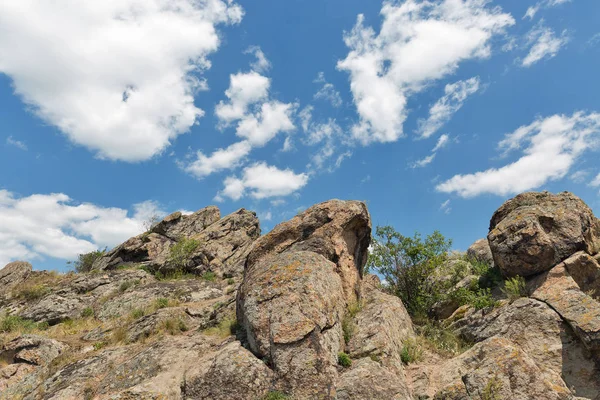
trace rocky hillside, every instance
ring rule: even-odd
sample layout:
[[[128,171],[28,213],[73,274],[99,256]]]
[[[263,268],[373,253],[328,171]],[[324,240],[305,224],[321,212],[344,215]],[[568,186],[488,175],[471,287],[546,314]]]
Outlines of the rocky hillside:
[[[217,207],[207,207],[191,215],[172,214],[142,235],[134,237],[96,259],[87,272],[62,274],[34,271],[28,262],[13,262],[0,270],[0,399],[223,399],[232,400],[323,399],[357,400],[460,399],[600,399],[600,254],[600,222],[582,201],[570,193],[524,193],[505,203],[492,215],[488,237],[474,243],[466,255],[452,254],[434,279],[451,280],[451,293],[463,293],[494,270],[503,274],[487,293],[494,301],[486,303],[463,302],[453,295],[431,308],[434,325],[413,324],[400,298],[387,293],[377,276],[364,274],[371,237],[371,221],[364,202],[334,200],[318,204],[261,236],[257,215],[243,209],[222,218]]]

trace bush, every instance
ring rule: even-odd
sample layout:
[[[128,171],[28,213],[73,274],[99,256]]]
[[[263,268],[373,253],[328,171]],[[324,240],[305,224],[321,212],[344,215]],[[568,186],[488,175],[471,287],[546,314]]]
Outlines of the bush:
[[[401,349],[400,355],[402,362],[407,365],[411,363],[416,362],[421,360],[423,355],[423,350],[417,341],[413,339],[407,339],[404,343],[402,350]]]
[[[82,310],[81,315],[82,318],[89,318],[94,316],[94,312],[93,308],[89,307],[87,307]]]
[[[165,331],[171,335],[175,335],[184,332],[188,331],[189,329],[185,323],[184,321],[179,318],[175,319],[176,318],[172,318],[165,320],[162,324]]]
[[[474,288],[460,288],[451,293],[450,297],[456,300],[461,305],[467,304],[472,306],[478,310],[496,306],[498,303],[493,297],[489,288],[482,289]]]
[[[215,273],[211,271],[207,271],[202,274],[202,279],[211,282],[215,281],[216,277],[216,275]]]
[[[143,309],[137,308],[139,309],[134,309],[130,314],[132,319],[136,320],[146,315],[146,311]]]
[[[520,276],[516,276],[505,281],[504,283],[504,287],[502,291],[507,297],[509,300],[511,302],[519,298],[527,296],[527,292],[526,283],[524,278]]]
[[[173,269],[182,271],[185,270],[192,255],[199,245],[199,242],[193,239],[184,238],[179,241],[171,248],[169,254],[168,263]]]
[[[30,301],[36,300],[41,298],[50,292],[50,289],[45,286],[41,284],[35,284],[33,285],[26,285],[21,288],[18,293],[18,297],[20,297]]]
[[[169,307],[169,300],[166,298],[157,298],[154,303],[154,305],[156,309],[160,309]]]
[[[338,364],[341,366],[345,368],[349,368],[352,364],[352,361],[349,355],[343,352],[339,352],[341,353],[338,353]]]
[[[235,280],[232,278],[228,278],[227,280],[227,284],[230,285],[231,285],[235,284]]]
[[[366,269],[366,273],[372,270],[381,275],[386,283],[387,290],[401,298],[411,317],[423,318],[434,303],[442,297],[445,289],[440,286],[433,277],[435,271],[443,265],[447,258],[451,242],[436,230],[424,239],[417,233],[412,237],[406,237],[397,232],[391,226],[377,227]]]
[[[136,284],[136,281],[127,280],[122,282],[119,287],[119,292],[124,292],[128,289]],[[138,283],[139,283],[139,279],[137,282]]]
[[[37,324],[33,321],[21,318],[21,317],[13,315],[8,315],[0,319],[0,332],[4,333],[19,332],[30,332],[37,328]]]
[[[106,249],[102,250],[99,250],[79,255],[77,260],[67,264],[73,265],[76,272],[81,273],[87,272],[91,271],[94,262],[100,258],[106,253]]]

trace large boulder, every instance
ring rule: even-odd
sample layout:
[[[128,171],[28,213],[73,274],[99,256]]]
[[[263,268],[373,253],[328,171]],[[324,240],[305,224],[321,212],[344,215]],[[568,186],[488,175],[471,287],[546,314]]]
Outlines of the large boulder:
[[[368,358],[364,358],[354,363],[349,371],[343,373],[340,378],[337,388],[337,400],[413,400],[405,380],[400,371],[397,373],[392,369],[388,368]]]
[[[487,238],[485,238],[476,240],[468,249],[467,252],[467,256],[472,259],[485,263],[492,266],[494,265],[493,257]]]
[[[8,359],[13,363],[25,363],[38,366],[45,366],[49,364],[66,350],[68,346],[56,340],[37,335],[23,335],[5,344],[0,351],[0,359]]]
[[[345,304],[341,278],[336,272],[336,265],[319,254],[306,251],[293,251],[262,258],[246,270],[244,280],[238,292],[238,320],[244,330],[250,348],[254,354],[268,362],[279,376],[284,377],[283,385],[300,398],[329,398],[333,396],[336,377],[337,356],[342,347],[343,338],[341,323],[345,308]]]
[[[363,293],[360,303],[353,308],[357,310],[354,316],[347,315],[345,321],[345,337],[347,341],[346,352],[353,358],[370,357],[398,359],[404,343],[407,339],[414,337],[414,332],[411,320],[401,300],[397,297],[384,293],[378,289],[379,280],[375,276],[369,275],[363,282]]]
[[[335,399],[335,388],[338,377],[337,365],[338,353],[344,349],[344,343],[342,323],[347,307],[358,302],[361,290],[361,272],[366,262],[371,230],[369,214],[363,202],[332,200],[312,207],[292,219],[277,226],[269,233],[256,241],[246,260],[244,278],[238,292],[237,305],[237,318],[245,333],[245,339],[253,353],[262,358],[273,367],[279,386],[299,399]]]
[[[580,199],[571,193],[565,192],[556,195],[548,192],[530,192],[521,194],[503,204],[494,214],[491,219],[488,239],[495,263],[506,276],[529,276],[548,270],[577,251],[583,251],[592,255],[600,251],[600,222],[594,216],[590,208]]]
[[[4,268],[0,269],[0,294],[6,293],[12,288],[16,286],[25,281],[32,271],[32,267],[30,263],[21,261],[17,261],[7,264]]]
[[[250,268],[262,258],[276,253],[296,251],[310,251],[321,255],[336,264],[338,272],[341,276],[344,289],[348,301],[357,301],[361,271],[367,260],[371,234],[371,226],[370,217],[366,206],[363,202],[353,201],[330,200],[316,205],[306,210],[287,222],[279,224],[268,234],[256,241],[246,261],[246,268]]]

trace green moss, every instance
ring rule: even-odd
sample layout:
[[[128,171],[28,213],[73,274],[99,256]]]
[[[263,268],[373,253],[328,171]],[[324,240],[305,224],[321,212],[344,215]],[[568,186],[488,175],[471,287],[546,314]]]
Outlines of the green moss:
[[[341,366],[345,368],[349,368],[352,364],[352,361],[349,355],[343,352],[339,352],[341,353],[338,353],[338,364]]]

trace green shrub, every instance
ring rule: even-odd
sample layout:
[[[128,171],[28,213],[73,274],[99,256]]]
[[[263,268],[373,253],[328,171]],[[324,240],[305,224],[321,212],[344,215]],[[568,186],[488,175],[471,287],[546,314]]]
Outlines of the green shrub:
[[[343,352],[339,352],[341,353],[338,353],[338,364],[345,368],[349,368],[352,364],[352,361],[349,355]]]
[[[189,329],[183,320],[179,318],[169,318],[163,322],[163,329],[168,333],[172,335],[174,335],[179,334],[179,333],[188,331]]]
[[[73,265],[76,272],[82,273],[91,271],[94,262],[100,258],[106,253],[106,249],[102,250],[99,250],[79,255],[77,261],[68,262],[68,264]]]
[[[193,239],[183,238],[174,245],[170,250],[168,259],[168,263],[173,269],[182,271],[185,270],[192,255],[199,245],[199,242]]]
[[[417,232],[413,237],[404,236],[395,231],[393,227],[386,226],[377,228],[365,272],[374,271],[383,277],[388,291],[401,298],[407,310],[412,317],[422,318],[426,316],[431,306],[441,298],[446,289],[438,280],[433,279],[437,270],[442,267],[447,259],[452,240],[448,240],[437,230],[423,239]]]
[[[93,345],[94,350],[97,351],[105,347],[106,343],[104,342],[95,342]]]
[[[235,280],[232,278],[228,278],[227,280],[227,284],[230,285],[231,285],[235,284]]]
[[[8,315],[0,319],[0,332],[6,333],[17,332],[30,332],[37,328],[37,324],[33,321],[25,319],[15,315]]]
[[[50,292],[50,289],[45,286],[41,284],[35,284],[33,285],[26,285],[21,288],[18,293],[18,297],[20,297],[30,301],[36,300],[41,298]]]
[[[89,318],[94,316],[94,311],[92,307],[87,307],[82,310],[81,315],[82,318]]]
[[[154,303],[154,305],[156,309],[160,309],[169,307],[169,299],[165,298],[157,298]]]
[[[497,306],[497,301],[493,297],[489,288],[482,289],[474,288],[460,288],[451,293],[450,297],[454,299],[461,305],[467,304],[472,306],[478,310]]]
[[[291,398],[290,397],[281,392],[277,391],[270,391],[267,395],[262,398],[262,400],[288,400]]]
[[[355,331],[355,325],[353,319],[356,315],[362,308],[362,302],[355,302],[348,305],[347,311],[342,321],[342,327],[344,339],[345,343],[348,344]]]
[[[507,297],[511,302],[521,297],[526,297],[527,293],[526,282],[524,278],[520,276],[516,276],[505,281],[504,283],[504,287],[502,291]]]
[[[216,277],[216,275],[215,273],[211,271],[207,271],[202,274],[202,279],[211,282],[215,281]]]
[[[401,359],[403,363],[407,365],[411,363],[416,362],[421,360],[423,355],[423,350],[420,345],[416,340],[412,339],[408,339],[404,341],[403,347],[400,353]]]

